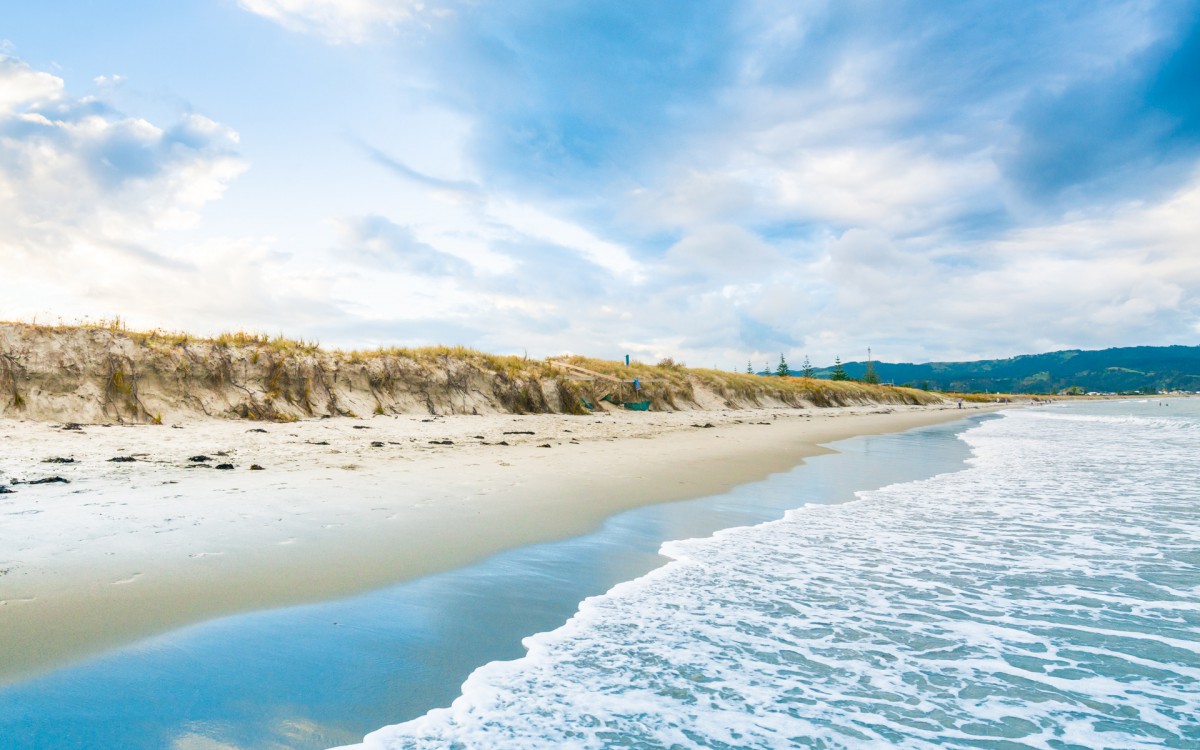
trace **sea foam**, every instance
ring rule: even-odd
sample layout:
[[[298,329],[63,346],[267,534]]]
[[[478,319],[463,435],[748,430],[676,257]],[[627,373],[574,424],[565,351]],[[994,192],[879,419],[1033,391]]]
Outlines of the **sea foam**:
[[[1193,461],[1200,450],[1200,412],[1162,416],[1149,403],[1076,410],[1011,412],[963,433],[974,455],[962,471],[863,493],[851,504],[800,507],[779,521],[664,545],[671,564],[586,601],[564,627],[526,639],[527,657],[478,668],[452,706],[368,735],[362,748],[562,748],[995,747],[1073,748],[1200,747],[1200,480]]]

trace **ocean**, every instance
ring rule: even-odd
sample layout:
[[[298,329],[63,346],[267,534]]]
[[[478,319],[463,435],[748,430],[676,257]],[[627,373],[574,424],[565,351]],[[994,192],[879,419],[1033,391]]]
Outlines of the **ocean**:
[[[1200,748],[1200,400],[1145,401],[1009,411],[960,434],[972,455],[964,469],[860,493],[853,503],[803,506],[774,521],[663,545],[670,564],[585,601],[565,626],[525,639],[526,656],[476,669],[452,705],[371,734],[364,748],[922,748]]]
[[[795,747],[1200,748],[1200,399],[1079,404],[1012,411],[902,433],[854,438],[794,469],[719,496],[642,508],[613,517],[591,535],[509,551],[474,565],[343,600],[222,618],[166,634],[0,690],[0,748],[54,750],[110,748],[192,750],[311,749],[363,742],[365,748],[787,748]]]

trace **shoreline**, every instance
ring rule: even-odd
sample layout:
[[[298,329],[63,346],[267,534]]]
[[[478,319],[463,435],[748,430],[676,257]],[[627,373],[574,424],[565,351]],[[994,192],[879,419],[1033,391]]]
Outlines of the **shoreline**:
[[[710,495],[790,469],[811,456],[830,451],[820,445],[859,435],[893,432],[959,419],[1000,406],[967,404],[967,408],[890,406],[571,416],[553,415],[318,420],[248,429],[245,422],[197,422],[179,427],[92,427],[69,432],[39,423],[0,422],[0,434],[13,449],[0,466],[6,476],[63,475],[71,484],[21,485],[0,500],[1,529],[0,684],[14,682],[137,640],[218,616],[345,597],[462,566],[511,548],[582,535],[615,513],[641,506]],[[189,469],[187,458],[208,450],[238,467],[232,471]],[[70,453],[76,464],[41,464]],[[139,459],[128,463],[110,463],[119,454]],[[267,470],[248,472],[251,461]]]

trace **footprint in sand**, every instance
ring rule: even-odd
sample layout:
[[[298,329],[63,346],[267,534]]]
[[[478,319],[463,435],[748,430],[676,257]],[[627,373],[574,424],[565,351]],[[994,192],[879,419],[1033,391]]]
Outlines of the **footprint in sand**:
[[[139,572],[134,574],[128,578],[120,580],[114,581],[112,585],[120,585],[127,584],[135,582],[138,578],[142,576],[143,574]]]
[[[276,543],[282,547],[284,545],[290,545],[296,542],[296,538],[290,538]]]

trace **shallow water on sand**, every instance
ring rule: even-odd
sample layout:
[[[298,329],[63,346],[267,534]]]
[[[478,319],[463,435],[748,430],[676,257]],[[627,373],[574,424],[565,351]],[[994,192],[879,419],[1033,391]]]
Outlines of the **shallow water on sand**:
[[[395,748],[780,748],[785,747],[1200,748],[1200,401],[1113,403],[1013,412],[977,425],[962,435],[975,456],[965,470],[861,493],[858,502],[801,508],[781,520],[664,545],[673,563],[585,602],[568,625],[526,640],[528,656],[476,670],[453,706],[371,735],[367,746]]]
[[[966,422],[897,434],[857,438],[836,444],[840,454],[817,457],[797,469],[719,496],[643,508],[613,517],[596,533],[575,539],[514,550],[469,567],[344,600],[224,618],[171,633],[44,676],[0,688],[0,748],[54,750],[73,748],[177,748],[181,750],[275,748],[322,748],[354,741],[384,724],[415,718],[458,697],[464,680],[481,664],[523,656],[522,637],[562,626],[584,599],[641,576],[668,561],[658,553],[663,541],[706,536],[719,529],[769,521],[800,505],[851,499],[854,491],[961,469],[968,449],[956,436]]]

